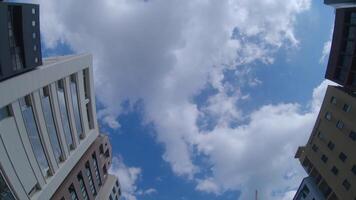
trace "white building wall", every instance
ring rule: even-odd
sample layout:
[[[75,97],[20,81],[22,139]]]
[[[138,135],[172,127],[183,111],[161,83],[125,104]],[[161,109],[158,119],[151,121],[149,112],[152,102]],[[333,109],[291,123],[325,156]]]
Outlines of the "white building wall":
[[[95,101],[92,64],[92,56],[88,54],[84,55],[50,58],[44,65],[34,70],[1,82],[0,83],[0,108],[9,105],[14,116],[0,120],[0,167],[8,181],[15,195],[20,199],[49,199],[95,139],[98,135],[98,126],[96,120]],[[18,100],[27,95],[31,95],[33,109],[39,134],[50,168],[50,172],[49,176],[42,173],[33,151],[27,132]],[[60,145],[63,153],[63,162],[58,164],[54,156],[44,119],[39,90],[46,86],[50,86],[50,90],[52,109]],[[65,88],[67,107],[71,129],[76,148],[71,151],[67,148],[58,102],[57,89],[55,83],[61,79],[65,80]],[[70,75],[75,72],[77,76],[79,107],[83,130],[85,136],[82,140],[77,136],[71,96],[69,84],[70,82]],[[86,100],[84,93],[83,70],[88,68],[90,80],[90,101]],[[87,120],[86,105],[88,102],[91,108],[94,129],[89,130],[89,125]],[[33,188],[35,192],[28,195]]]

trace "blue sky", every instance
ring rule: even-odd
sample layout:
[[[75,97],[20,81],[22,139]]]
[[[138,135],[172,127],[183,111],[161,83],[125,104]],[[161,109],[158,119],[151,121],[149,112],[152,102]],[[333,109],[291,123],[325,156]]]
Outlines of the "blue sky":
[[[213,199],[249,199],[257,188],[262,199],[289,199],[305,174],[294,157],[296,147],[305,143],[315,119],[318,105],[321,101],[325,87],[324,76],[327,59],[321,60],[324,44],[330,40],[334,16],[333,9],[322,4],[321,0],[314,1],[306,0],[246,1],[222,1],[218,3],[211,1],[170,2],[156,1],[122,1],[105,1],[101,4],[93,2],[86,3],[87,8],[80,7],[82,2],[63,1],[62,6],[54,1],[41,1],[41,26],[44,57],[85,52],[93,53],[98,116],[102,132],[109,134],[113,148],[114,159],[112,172],[118,175],[122,183],[125,199],[161,200],[182,199],[206,200]],[[234,31],[238,33],[235,40],[231,40]],[[82,9],[79,15],[76,9]]]

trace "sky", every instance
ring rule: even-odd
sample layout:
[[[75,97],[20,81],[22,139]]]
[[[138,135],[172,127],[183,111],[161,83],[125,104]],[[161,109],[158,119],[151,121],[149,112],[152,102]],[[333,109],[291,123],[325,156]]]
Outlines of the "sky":
[[[91,52],[94,60],[94,73],[98,118],[101,132],[109,135],[113,148],[113,164],[110,171],[119,177],[123,192],[123,200],[208,200],[212,199],[233,200],[253,199],[256,189],[261,199],[282,200],[291,199],[306,173],[294,157],[297,147],[306,143],[316,118],[328,84],[324,79],[333,27],[334,9],[324,5],[322,0],[130,0],[60,0],[37,0],[40,5],[42,50],[44,57]]]

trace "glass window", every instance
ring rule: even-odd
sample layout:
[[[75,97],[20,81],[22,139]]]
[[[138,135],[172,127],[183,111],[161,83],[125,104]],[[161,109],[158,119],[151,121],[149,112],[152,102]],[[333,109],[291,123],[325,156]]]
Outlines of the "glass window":
[[[334,175],[338,175],[338,170],[334,165],[331,170]]]
[[[15,200],[14,196],[13,195],[4,178],[1,173],[0,176],[0,199],[7,200]]]
[[[339,159],[344,162],[346,162],[344,161],[348,158],[347,157],[342,151],[339,155]]]
[[[330,102],[335,105],[336,105],[337,101],[336,97],[332,96]]]
[[[32,8],[32,14],[35,14],[36,13],[35,8]]]
[[[327,145],[330,150],[333,150],[335,146],[335,144],[333,142],[329,141],[328,145]]]
[[[119,183],[117,179],[115,183],[116,187],[119,187]]]
[[[318,147],[314,144],[313,144],[312,149],[315,153],[316,152],[318,151]]]
[[[78,197],[74,187],[72,183],[71,185],[68,189],[68,190],[70,194],[71,200],[78,200]]]
[[[354,51],[355,44],[354,41],[347,41],[346,44],[344,52],[345,50],[345,54],[350,55],[352,55]]]
[[[74,114],[76,126],[77,134],[78,134],[78,138],[82,138],[79,136],[81,135],[83,131],[82,130],[81,117],[79,107],[79,102],[77,88],[77,83],[74,75],[72,75],[71,78],[70,86],[72,98],[72,102]]]
[[[85,165],[86,176],[88,177],[90,189],[93,195],[95,196],[96,194],[96,190],[93,182],[92,175],[90,168],[90,165],[88,161]]]
[[[94,167],[96,179],[99,185],[99,187],[102,183],[100,177],[99,169],[98,167],[98,163],[96,157],[96,155],[94,154],[92,154],[93,165]]]
[[[344,127],[344,123],[340,120],[339,120],[336,125],[338,127],[336,128],[342,129]]]
[[[328,160],[328,157],[323,154],[321,158],[321,159],[325,164]]]
[[[346,190],[349,190],[351,188],[351,184],[349,183],[347,179],[345,179],[342,184]]]
[[[356,141],[356,132],[352,131],[351,131],[349,135],[350,138],[354,141]]]
[[[48,171],[49,167],[42,143],[38,130],[33,111],[32,104],[30,96],[26,96],[25,98],[20,98],[20,100],[19,100],[22,113],[26,129],[33,151],[33,152],[42,171],[45,176],[47,176]]]
[[[116,194],[116,188],[114,186],[112,189],[113,194]]]
[[[326,112],[325,117],[327,120],[331,120],[332,116],[330,112]]]
[[[77,178],[78,178],[79,183],[82,195],[84,200],[88,200],[89,199],[87,191],[85,185],[83,178],[81,174],[82,173],[78,174]]]
[[[343,109],[344,112],[350,112],[351,110],[351,106],[347,104],[344,104]]]
[[[3,118],[4,119],[11,116],[10,110],[9,106],[4,106],[6,107],[0,108],[0,122]]]
[[[36,24],[36,22],[34,21],[32,21],[32,26],[35,26]]]
[[[58,163],[62,161],[62,150],[60,146],[59,139],[54,121],[52,109],[51,104],[51,98],[49,94],[50,94],[49,87],[46,87],[40,90],[40,92],[43,113],[45,119],[47,130],[52,147],[56,159]]]
[[[64,89],[64,82],[65,81],[61,80],[57,82],[57,90],[59,106],[61,115],[62,123],[66,140],[69,149],[73,149],[74,148],[72,135],[69,122],[69,117],[67,109],[67,104],[65,96],[66,95]]]
[[[340,67],[344,70],[348,70],[351,66],[352,60],[354,58],[350,55],[344,55],[340,57]]]
[[[354,26],[350,26],[348,29],[348,37],[347,35],[348,39],[355,39],[356,37],[356,27]]]
[[[353,165],[352,169],[351,170],[355,176],[356,174],[356,165]]]
[[[110,193],[109,200],[113,200],[112,195]]]

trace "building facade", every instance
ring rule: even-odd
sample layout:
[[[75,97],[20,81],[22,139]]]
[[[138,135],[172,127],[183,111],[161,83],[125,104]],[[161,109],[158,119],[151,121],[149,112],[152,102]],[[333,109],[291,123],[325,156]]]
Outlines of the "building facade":
[[[356,7],[352,8],[342,8],[336,9],[333,37],[332,42],[330,54],[325,77],[341,85],[350,90],[356,91],[356,61],[354,58],[356,54],[355,48],[356,46]]]
[[[317,186],[313,177],[308,177],[304,178],[295,195],[293,199],[294,200],[325,200],[324,196],[322,194]]]
[[[328,5],[332,6],[336,8],[341,8],[356,7],[356,0],[324,0],[324,2],[327,6]]]
[[[317,186],[326,199],[333,200],[356,199],[356,125],[355,121],[356,111],[356,95],[341,87],[333,86],[329,86],[326,93],[322,106],[315,125],[307,144],[303,147],[299,147],[295,156],[300,162],[310,177],[314,179]]]
[[[50,199],[61,186],[66,186],[66,179],[78,170],[82,160],[88,160],[89,152],[94,152],[90,147],[99,143],[95,141],[105,141],[105,153],[108,152],[109,157],[105,156],[105,160],[101,159],[101,154],[96,155],[102,184],[105,185],[106,175],[111,159],[111,147],[106,137],[100,136],[96,116],[92,63],[92,55],[78,55],[53,58],[46,60],[43,65],[33,70],[0,82],[0,159],[1,183],[4,187],[3,191],[7,191],[5,195],[11,196],[15,199]],[[85,170],[81,172],[82,180],[87,180]],[[94,169],[93,164],[89,164],[90,170]],[[93,176],[97,172],[91,171]],[[90,195],[87,199],[93,199]],[[69,187],[64,189],[68,191]]]
[[[39,21],[39,6],[32,4],[6,3],[1,1],[0,6],[0,58],[0,81],[30,70],[42,64]]]
[[[117,177],[112,175],[108,174],[108,170],[111,164],[111,157],[112,153],[110,144],[107,136],[100,135],[94,142],[85,153],[80,160],[71,171],[70,173],[52,197],[51,199],[106,199],[117,200],[121,194],[121,189]]]

